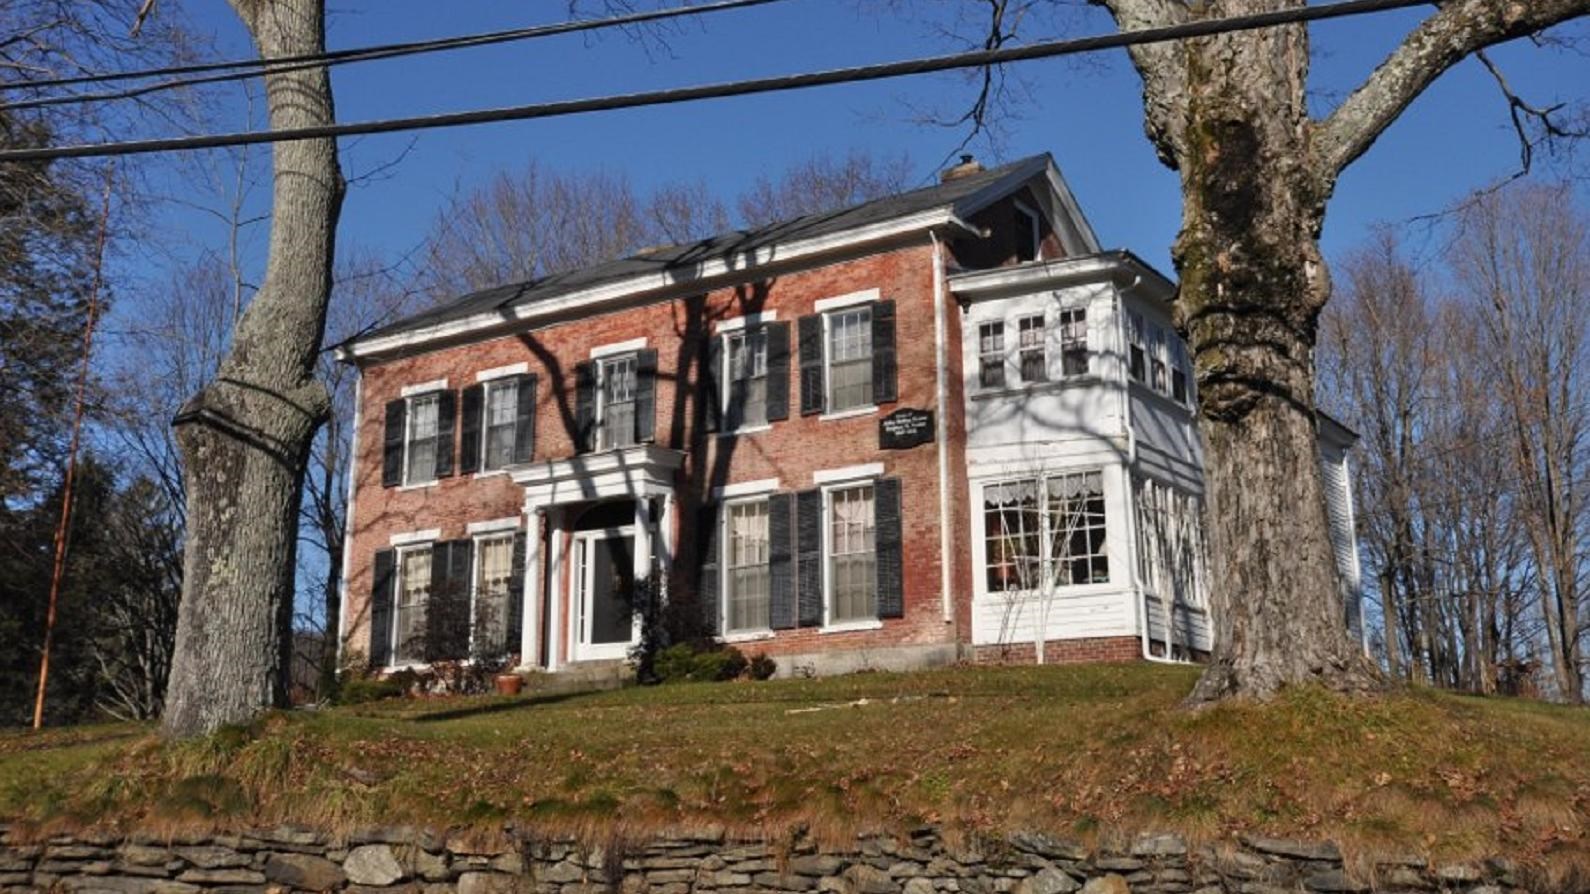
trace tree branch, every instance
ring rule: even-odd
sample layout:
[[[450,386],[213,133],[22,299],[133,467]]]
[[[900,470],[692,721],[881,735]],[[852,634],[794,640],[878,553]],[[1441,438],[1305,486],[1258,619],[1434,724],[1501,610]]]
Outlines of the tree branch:
[[[1128,52],[1144,83],[1145,131],[1162,161],[1172,168],[1178,168],[1182,152],[1181,137],[1185,130],[1181,125],[1186,113],[1188,96],[1184,53],[1177,42],[1135,45]],[[1163,27],[1186,22],[1191,18],[1187,7],[1181,0],[1088,0],[1107,9],[1121,31]]]
[[[1418,25],[1372,74],[1330,116],[1314,125],[1314,162],[1321,177],[1329,181],[1365,152],[1377,138],[1435,79],[1465,57],[1493,45],[1527,35],[1590,12],[1590,0],[1460,0],[1446,4]]]

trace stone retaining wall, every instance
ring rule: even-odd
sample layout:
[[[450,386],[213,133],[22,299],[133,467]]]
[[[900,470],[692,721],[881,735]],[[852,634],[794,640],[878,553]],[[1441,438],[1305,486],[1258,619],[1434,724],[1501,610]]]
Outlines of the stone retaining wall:
[[[597,846],[509,831],[485,845],[463,835],[402,828],[374,829],[336,838],[293,826],[236,835],[175,836],[78,834],[31,841],[19,830],[0,827],[0,892],[68,891],[119,894],[212,894],[238,892],[340,891],[361,894],[803,894],[1248,894],[1300,891],[1330,894],[1376,890],[1493,894],[1542,888],[1528,884],[1504,861],[1430,866],[1416,859],[1377,863],[1363,875],[1348,871],[1334,845],[1249,837],[1226,846],[1190,848],[1177,835],[1146,836],[1119,850],[1093,849],[1031,832],[975,845],[950,843],[929,827],[905,836],[863,836],[851,846],[820,848],[801,835],[782,842],[732,840],[714,829]]]

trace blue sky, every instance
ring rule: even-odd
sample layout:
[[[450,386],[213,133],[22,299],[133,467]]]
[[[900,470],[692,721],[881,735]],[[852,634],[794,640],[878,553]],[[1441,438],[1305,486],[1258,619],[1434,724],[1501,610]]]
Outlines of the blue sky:
[[[944,75],[685,105],[344,141],[344,169],[353,177],[409,151],[395,167],[350,192],[341,222],[341,244],[391,256],[413,247],[452,192],[533,158],[556,169],[622,172],[640,189],[672,179],[702,180],[730,199],[754,181],[817,153],[867,149],[886,155],[909,153],[924,181],[962,134],[913,123],[913,109],[934,105],[958,111],[972,95],[963,79]],[[666,30],[663,45],[614,33],[572,36],[336,68],[333,81],[339,118],[347,121],[514,104],[708,82],[912,57],[952,49],[921,20],[903,17],[899,10],[939,15],[961,0],[891,4],[861,0],[789,0],[771,6],[713,14]],[[1178,180],[1155,159],[1142,132],[1138,81],[1122,52],[1023,64],[1016,71],[1035,89],[1005,128],[1003,160],[1052,151],[1106,246],[1130,248],[1166,270],[1179,216]],[[1332,258],[1361,241],[1371,225],[1432,212],[1517,167],[1517,147],[1500,94],[1478,63],[1467,61],[1439,81],[1343,178],[1329,216],[1324,246]],[[332,0],[328,42],[334,48],[448,35],[560,20],[567,12],[561,0],[457,0],[444,4],[414,0]],[[1412,10],[1315,25],[1315,86],[1323,103],[1332,103],[1367,74],[1425,10]],[[1585,101],[1590,90],[1590,56],[1541,50],[1523,42],[1494,52],[1519,92],[1537,102]],[[190,0],[189,23],[227,57],[250,54],[245,35],[222,0]],[[207,216],[171,210],[164,224],[191,245],[221,245],[225,229]],[[1071,33],[1098,33],[1112,27],[1102,12],[1075,9],[1065,15]],[[226,111],[238,127],[247,119],[241,96]],[[263,227],[250,242],[257,264],[264,239]],[[978,145],[984,162],[1000,161]]]

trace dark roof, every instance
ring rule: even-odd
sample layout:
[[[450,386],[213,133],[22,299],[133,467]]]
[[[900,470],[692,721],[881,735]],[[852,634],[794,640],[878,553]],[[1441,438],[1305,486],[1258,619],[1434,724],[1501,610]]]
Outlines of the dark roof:
[[[952,206],[1009,177],[1019,183],[1030,179],[1051,164],[1047,153],[908,192],[876,199],[837,211],[809,215],[751,230],[728,231],[696,242],[649,250],[642,253],[531,281],[502,285],[469,294],[360,335],[351,342],[393,335],[512,306],[550,299],[607,283],[694,266],[706,260],[737,255],[764,246],[843,232],[947,206]]]

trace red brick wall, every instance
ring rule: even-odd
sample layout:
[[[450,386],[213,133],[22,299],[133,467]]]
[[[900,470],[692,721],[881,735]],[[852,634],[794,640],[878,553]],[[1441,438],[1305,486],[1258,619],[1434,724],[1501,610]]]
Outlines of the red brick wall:
[[[731,289],[720,289],[692,298],[647,304],[465,345],[366,365],[361,386],[347,609],[350,648],[367,653],[371,556],[395,533],[438,528],[442,539],[464,538],[467,523],[519,514],[523,491],[504,475],[448,477],[431,486],[408,490],[380,486],[384,406],[407,385],[444,378],[453,391],[474,383],[477,371],[526,361],[539,378],[535,460],[572,456],[573,370],[597,346],[643,337],[660,355],[655,408],[658,445],[689,449],[680,488],[698,494],[714,485],[777,477],[784,491],[811,489],[814,470],[881,461],[887,475],[902,479],[905,616],[876,631],[821,634],[812,629],[785,631],[752,650],[778,653],[950,641],[954,634],[941,613],[937,452],[932,443],[901,452],[878,450],[877,419],[898,407],[935,408],[935,375],[932,248],[925,238],[911,245]],[[896,302],[899,400],[871,415],[831,420],[800,416],[794,320],[813,311],[815,301],[869,288]],[[712,330],[713,321],[767,309],[792,324],[791,417],[762,432],[724,439],[694,430],[695,348],[683,332]],[[951,444],[962,443],[963,414],[958,375],[951,375]],[[967,550],[963,492],[952,542],[958,557]],[[957,558],[955,594],[960,601],[970,597],[969,573]],[[681,513],[679,543],[692,544],[692,520]],[[959,356],[959,331],[949,334],[952,356]],[[965,458],[952,455],[951,470],[963,469]],[[958,327],[958,312],[950,308],[951,323]]]
[[[1135,661],[1141,659],[1141,641],[1138,637],[1127,636],[1056,640],[1045,642],[1045,663],[1114,662]],[[997,645],[977,646],[974,651],[974,660],[981,664],[1035,664],[1036,649],[1032,642]]]

